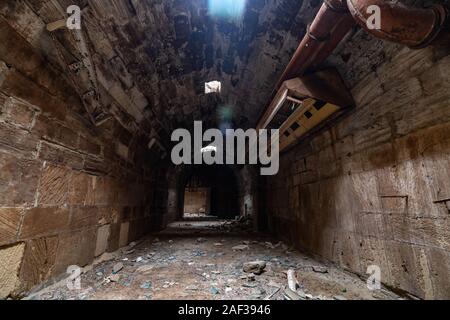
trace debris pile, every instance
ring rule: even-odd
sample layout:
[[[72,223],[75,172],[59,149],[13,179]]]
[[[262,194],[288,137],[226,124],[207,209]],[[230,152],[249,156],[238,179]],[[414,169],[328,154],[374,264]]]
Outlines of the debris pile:
[[[247,273],[252,273],[256,275],[261,275],[266,267],[266,262],[264,261],[252,261],[254,262],[249,262],[245,263],[243,267],[243,271]]]
[[[110,255],[108,260],[99,259],[99,263],[89,267],[82,276],[82,291],[69,291],[65,285],[39,295],[40,299],[141,299],[145,300],[156,299],[206,299],[281,300],[322,300],[327,299],[342,300],[361,297],[361,292],[367,292],[362,298],[377,298],[365,289],[365,282],[358,278],[339,271],[335,268],[326,266],[291,249],[283,243],[253,234],[244,236],[231,234],[210,235],[196,232],[191,236],[159,233],[159,238],[150,237],[138,243],[133,243],[114,254]],[[385,293],[379,293],[380,297],[385,297]]]

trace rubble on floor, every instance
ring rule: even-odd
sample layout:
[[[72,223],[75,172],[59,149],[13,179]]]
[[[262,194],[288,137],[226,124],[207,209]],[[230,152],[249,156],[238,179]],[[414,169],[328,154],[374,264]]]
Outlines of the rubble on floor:
[[[252,261],[254,262],[250,262],[244,263],[243,270],[244,272],[248,273],[252,273],[256,275],[259,275],[263,273],[266,266],[267,265],[265,261]]]
[[[139,243],[135,243],[110,256],[111,260],[103,261],[89,268],[81,277],[81,290],[69,290],[64,282],[49,289],[45,289],[32,295],[28,299],[108,300],[112,299],[163,300],[179,299],[200,300],[210,299],[219,300],[234,300],[238,299],[253,300],[308,300],[385,299],[398,299],[396,295],[385,290],[374,293],[368,290],[365,283],[357,277],[334,267],[323,264],[297,252],[288,249],[284,244],[256,234],[243,233],[238,235],[226,232],[211,232],[210,226],[206,226],[201,222],[190,222],[190,234],[184,229],[180,230],[180,223],[174,224],[167,230],[155,236],[150,236]],[[239,246],[249,247],[245,251],[233,250]]]

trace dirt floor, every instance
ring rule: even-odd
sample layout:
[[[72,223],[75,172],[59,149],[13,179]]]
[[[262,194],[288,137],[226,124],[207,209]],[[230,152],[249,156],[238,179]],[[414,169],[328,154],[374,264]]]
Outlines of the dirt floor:
[[[223,221],[186,221],[174,223],[163,232],[148,237],[113,254],[107,254],[93,265],[85,268],[81,278],[81,290],[68,290],[65,280],[50,286],[29,296],[28,299],[45,300],[103,300],[118,299],[157,300],[186,299],[190,300],[221,299],[269,300],[370,299],[399,299],[397,295],[385,290],[369,291],[365,282],[356,276],[345,272],[332,266],[321,263],[269,238],[257,234],[244,232],[232,223]],[[260,261],[259,266],[266,265],[260,275],[244,272],[244,263]],[[287,290],[287,270],[294,270],[298,283],[296,292]]]

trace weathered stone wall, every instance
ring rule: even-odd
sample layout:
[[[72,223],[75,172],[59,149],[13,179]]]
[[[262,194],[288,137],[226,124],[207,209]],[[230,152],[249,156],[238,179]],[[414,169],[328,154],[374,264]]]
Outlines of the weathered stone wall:
[[[85,266],[106,251],[113,251],[142,236],[152,222],[152,188],[151,173],[141,156],[146,152],[139,149],[133,136],[122,128],[115,120],[111,120],[96,129],[85,117],[81,117],[83,107],[60,72],[56,70],[25,41],[4,24],[0,23],[0,34],[11,41],[0,45],[0,299],[12,294],[19,295],[45,280],[65,273],[69,265]]]
[[[340,68],[350,87],[358,106],[340,122],[301,144],[282,156],[280,173],[267,181],[265,203],[273,231],[311,253],[319,255],[359,274],[365,274],[369,265],[381,266],[382,282],[390,286],[405,290],[422,298],[450,298],[450,54],[430,48],[417,51],[386,44],[376,53],[366,53],[370,46],[359,40],[349,52],[354,55],[366,51],[355,59],[343,55]]]
[[[184,209],[185,213],[198,214],[208,215],[209,213],[210,192],[210,188],[188,188],[185,192],[185,199],[184,197],[185,202]]]

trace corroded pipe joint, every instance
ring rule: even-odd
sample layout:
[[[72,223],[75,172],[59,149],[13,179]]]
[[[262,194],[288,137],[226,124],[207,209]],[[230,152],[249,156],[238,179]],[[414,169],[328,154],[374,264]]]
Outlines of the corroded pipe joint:
[[[448,7],[441,5],[435,5],[429,8],[412,8],[386,0],[347,0],[348,9],[359,25],[368,32],[377,37],[405,45],[414,48],[420,48],[425,47],[433,43],[436,39],[440,38],[441,34],[449,20]],[[379,6],[381,15],[381,29],[371,29],[368,25],[368,21],[371,17],[372,13],[368,13],[367,10],[372,5]]]
[[[307,29],[306,35],[313,40],[319,42],[328,42],[331,38],[331,34],[333,29],[332,27],[328,30],[326,35],[317,35],[313,32],[311,32],[311,29],[317,29],[318,23],[318,19],[324,19],[323,17],[328,15],[329,16],[324,18],[328,19],[331,18],[336,19],[336,22],[341,21],[337,19],[342,19],[342,18],[350,15],[347,4],[346,0],[324,0],[323,5],[319,11],[316,19],[310,24],[308,24]],[[329,25],[332,26],[331,22]]]
[[[436,16],[439,17],[439,23],[437,28],[436,35],[432,40],[431,38],[430,44],[435,45],[439,45],[450,46],[450,5],[446,4],[442,5],[436,5],[432,7],[435,12]]]
[[[310,38],[315,41],[320,42],[327,42],[331,38],[331,34],[330,32],[328,33],[324,36],[318,36],[314,35],[311,31],[311,24],[308,24],[306,32],[306,36]]]
[[[444,33],[449,33],[450,13],[449,7],[445,6],[441,4],[436,4],[438,5],[433,5],[430,9],[434,12],[435,18],[435,22],[433,25],[433,30],[428,37],[424,39],[421,43],[416,46],[409,46],[414,49],[418,49],[426,47],[433,44],[438,44],[445,35]]]

